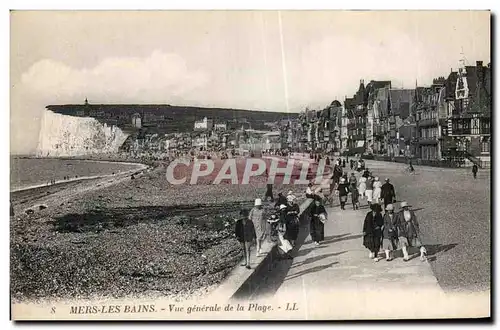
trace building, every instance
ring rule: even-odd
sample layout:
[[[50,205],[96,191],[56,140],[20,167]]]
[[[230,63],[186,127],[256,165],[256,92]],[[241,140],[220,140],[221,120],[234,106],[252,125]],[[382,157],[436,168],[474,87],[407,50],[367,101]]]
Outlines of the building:
[[[417,130],[413,112],[415,105],[415,89],[390,89],[389,92],[388,125],[388,134],[386,135],[387,155],[391,157],[405,156],[412,157],[415,155]]]
[[[341,132],[342,122],[343,106],[339,101],[335,100],[324,110],[323,109],[322,116],[323,123],[322,121],[321,127],[323,131],[323,149],[335,153],[339,153],[341,150]]]
[[[384,95],[387,99],[387,95],[383,93],[379,96],[378,92],[381,88],[384,91],[390,89],[391,85],[391,81],[377,81],[371,80],[367,85],[365,89],[366,108],[366,112],[365,143],[365,154],[373,154],[375,150],[375,111],[379,112],[379,104],[376,104]],[[378,120],[380,116],[377,114]],[[386,100],[383,101],[387,102]]]
[[[213,128],[213,120],[211,120],[206,117],[205,116],[202,120],[196,121],[195,121],[194,125],[194,129],[195,131],[206,130],[212,130]]]
[[[490,65],[484,66],[482,61],[477,61],[475,66],[469,66],[465,64],[465,60],[461,60],[460,64],[457,72],[451,72],[446,81],[446,92],[445,101],[448,112],[447,121],[447,125],[443,139],[443,155],[449,158],[464,157],[482,166],[484,161],[488,167],[490,162],[491,140],[491,69]]]
[[[388,139],[389,125],[388,115],[389,107],[389,95],[390,85],[377,89],[375,99],[373,103],[373,153],[380,155],[388,155],[388,148],[387,143]]]
[[[441,77],[433,80],[432,86],[427,88],[417,87],[415,96],[416,102],[415,118],[417,123],[417,138],[418,144],[416,152],[416,157],[425,160],[442,160],[440,140],[441,136],[440,118],[443,114],[441,110],[444,104],[445,78]]]
[[[142,122],[141,115],[138,113],[134,113],[131,118],[132,120],[132,126],[135,128],[141,128],[142,126]]]
[[[219,131],[223,131],[227,130],[227,123],[216,123],[214,126],[214,130]]]
[[[357,93],[351,98],[346,98],[344,105],[346,109],[348,118],[347,131],[347,137],[348,135],[346,152],[351,155],[356,154],[363,154],[366,150],[366,143],[365,145],[366,137],[367,113],[367,100],[368,100],[364,84],[364,80],[360,80],[360,84]]]

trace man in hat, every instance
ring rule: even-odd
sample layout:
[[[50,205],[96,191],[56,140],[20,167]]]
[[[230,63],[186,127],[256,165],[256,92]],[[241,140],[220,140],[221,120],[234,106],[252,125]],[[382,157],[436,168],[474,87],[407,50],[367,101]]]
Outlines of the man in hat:
[[[416,216],[413,210],[411,210],[407,202],[404,201],[400,204],[402,209],[398,212],[395,218],[394,225],[397,231],[399,244],[402,249],[404,257],[404,261],[409,261],[409,249],[412,247],[420,248],[420,257],[421,261],[426,261],[426,249],[422,244],[420,238],[421,235],[418,222],[417,221]]]
[[[254,226],[256,237],[256,246],[257,244],[256,252],[256,256],[260,258],[261,252],[262,244],[267,234],[267,222],[264,216],[264,211],[262,208],[262,200],[259,198],[255,199],[254,208],[252,208],[249,214],[249,220],[251,220]]]
[[[396,196],[394,186],[390,183],[390,179],[386,178],[384,183],[381,188],[381,198],[383,199],[384,203],[384,209],[386,208],[388,204],[394,203],[396,200]]]
[[[248,218],[249,213],[247,209],[242,209],[240,212],[240,217],[236,218],[235,233],[236,238],[241,244],[245,259],[244,263],[240,265],[245,267],[250,270],[250,248],[252,243],[255,238],[255,232],[253,224]]]

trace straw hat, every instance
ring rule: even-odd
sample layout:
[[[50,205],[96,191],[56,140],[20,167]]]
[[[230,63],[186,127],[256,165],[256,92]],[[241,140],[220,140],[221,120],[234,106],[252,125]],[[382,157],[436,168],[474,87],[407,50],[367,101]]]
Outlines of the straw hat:
[[[287,197],[287,201],[292,202],[294,201],[296,197],[293,195],[288,195]]]
[[[394,208],[393,204],[389,204],[386,206],[386,210],[389,211],[394,210]]]
[[[288,207],[286,205],[282,204],[279,206],[280,211],[281,210],[285,209]]]
[[[375,181],[379,181],[379,177],[375,177],[374,179]]]
[[[401,202],[400,206],[403,208],[404,207],[408,207],[408,203],[406,201],[402,201],[404,202]]]
[[[253,205],[257,206],[261,206],[262,205],[262,201],[259,197],[258,199],[255,199],[255,204]]]
[[[345,183],[345,178],[341,178],[340,181],[340,183]]]

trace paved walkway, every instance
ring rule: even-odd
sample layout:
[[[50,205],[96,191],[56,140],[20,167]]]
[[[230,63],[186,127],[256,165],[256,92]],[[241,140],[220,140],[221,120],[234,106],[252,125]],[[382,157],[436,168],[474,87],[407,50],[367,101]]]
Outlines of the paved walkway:
[[[319,246],[314,246],[309,235],[296,255],[282,283],[271,299],[282,305],[288,302],[297,302],[298,310],[289,316],[295,319],[358,319],[444,317],[450,315],[448,308],[452,308],[452,314],[459,317],[468,311],[475,315],[473,310],[469,310],[472,306],[451,302],[440,288],[428,262],[420,262],[418,250],[413,251],[413,259],[404,263],[400,250],[396,255],[396,259],[388,263],[385,259],[376,262],[368,257],[369,252],[362,244],[362,226],[367,208],[355,211],[348,207],[344,212],[338,207],[328,208],[329,219],[325,226],[325,241]]]

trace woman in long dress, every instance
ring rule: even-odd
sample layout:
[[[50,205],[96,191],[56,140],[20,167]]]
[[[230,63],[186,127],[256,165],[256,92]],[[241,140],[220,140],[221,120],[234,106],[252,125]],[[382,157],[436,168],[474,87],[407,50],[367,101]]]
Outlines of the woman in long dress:
[[[361,177],[359,180],[359,185],[358,189],[359,195],[361,199],[364,199],[366,188],[366,183],[367,179],[365,177]]]
[[[326,209],[321,203],[321,199],[317,198],[314,203],[311,207],[311,212],[310,233],[311,237],[315,245],[320,245],[320,242],[324,240],[324,222],[327,216]]]
[[[286,209],[286,213],[285,217],[286,221],[286,232],[284,238],[290,241],[293,246],[295,246],[296,241],[298,237],[299,229],[299,217],[300,209],[299,205],[295,202],[296,198],[294,195],[287,196],[288,205]]]
[[[257,244],[256,253],[256,257],[260,257],[261,253],[262,253],[261,248],[267,233],[267,222],[264,216],[264,211],[262,208],[262,199],[256,199],[254,208],[252,208],[249,214],[249,220],[251,220],[254,226],[256,237],[256,246]]]
[[[377,262],[379,261],[378,254],[381,246],[383,233],[382,230],[384,224],[384,220],[381,214],[381,207],[377,204],[371,204],[370,207],[372,211],[368,212],[365,218],[363,226],[363,245],[370,251],[369,256],[372,259]]]

